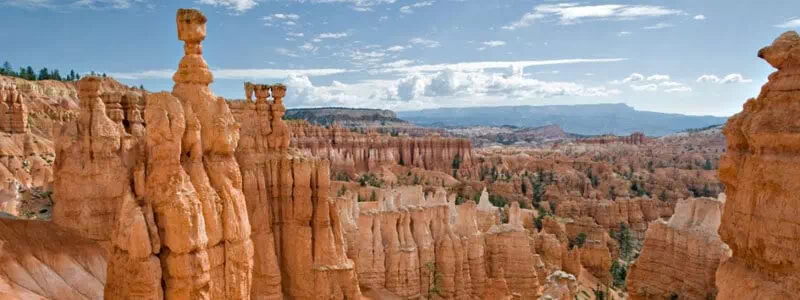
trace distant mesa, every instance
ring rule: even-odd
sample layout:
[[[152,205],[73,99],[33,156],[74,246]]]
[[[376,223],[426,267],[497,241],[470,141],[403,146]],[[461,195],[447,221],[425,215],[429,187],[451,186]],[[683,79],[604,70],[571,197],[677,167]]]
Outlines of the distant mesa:
[[[583,135],[601,135],[605,134],[626,135],[639,131],[648,136],[663,136],[691,128],[696,128],[725,123],[727,117],[703,116],[694,116],[643,111],[636,110],[632,107],[624,104],[586,104],[581,105],[519,106],[447,108],[429,109],[414,111],[402,111],[397,113],[399,118],[421,126],[430,126],[434,125],[449,127],[480,126],[498,126],[509,125],[519,127],[538,127],[555,124],[559,125],[567,132]]]

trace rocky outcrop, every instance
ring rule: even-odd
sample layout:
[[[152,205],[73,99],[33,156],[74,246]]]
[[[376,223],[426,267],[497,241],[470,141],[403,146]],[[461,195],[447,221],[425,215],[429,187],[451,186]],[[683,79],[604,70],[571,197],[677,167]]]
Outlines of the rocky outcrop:
[[[243,124],[241,131],[242,138],[236,153],[244,180],[244,194],[247,201],[255,247],[253,297],[261,299],[281,299],[283,295],[297,299],[357,299],[360,294],[353,261],[347,257],[347,248],[340,215],[336,205],[329,197],[329,165],[326,161],[310,157],[289,148],[289,137],[286,130],[287,126],[282,119],[285,109],[282,100],[286,88],[281,85],[268,86],[256,83],[253,87],[256,101],[239,103],[235,108]],[[347,220],[352,233],[352,213]]]
[[[800,36],[795,32],[787,32],[776,39],[771,46],[761,49],[758,55],[779,71],[769,75],[769,81],[763,86],[758,98],[746,101],[742,112],[730,118],[724,130],[728,143],[726,152],[720,164],[719,177],[726,187],[727,199],[719,231],[722,240],[730,246],[733,256],[721,265],[716,276],[718,299],[785,299],[796,298],[800,287],[800,225],[796,219],[800,210],[800,196],[794,193],[800,186],[797,180],[796,164],[800,150],[797,128],[800,124],[794,112],[800,109],[800,80],[797,75],[800,70]]]
[[[14,220],[5,219],[0,216],[0,264],[0,299],[53,299],[57,300],[88,299],[102,299],[106,274],[106,261],[107,251],[101,245],[50,222]]]
[[[721,262],[729,256],[729,249],[720,239],[717,233],[719,226],[725,199],[723,194],[719,199],[709,198],[692,198],[680,201],[676,206],[676,211],[669,221],[658,220],[651,223],[648,229],[641,254],[630,268],[627,284],[631,299],[668,299],[676,295],[681,299],[710,299],[716,297],[715,274]]]
[[[454,166],[467,168],[472,162],[472,148],[470,140],[435,136],[423,137],[393,136],[382,135],[374,131],[363,133],[336,125],[327,128],[313,125],[303,122],[293,121],[290,127],[293,145],[312,155],[330,160],[333,171],[351,174],[376,170],[379,166],[387,164],[396,164],[443,172],[451,175]]]
[[[637,234],[637,238],[644,239],[644,233],[647,229],[648,223],[665,216],[670,216],[672,213],[672,209],[668,203],[648,198],[633,198],[635,199],[599,200],[565,201],[560,203],[556,210],[558,215],[577,219],[581,217],[592,217],[602,228],[619,230],[620,224],[624,224]]]
[[[518,203],[514,202],[511,206],[508,223],[493,226],[486,235],[487,251],[487,264],[490,278],[498,278],[502,269],[511,292],[519,294],[524,298],[529,299],[537,297],[539,292],[539,283],[536,270],[536,264],[539,257],[535,252],[535,245],[525,229],[523,228]]]
[[[0,130],[4,132],[17,133],[24,133],[28,131],[28,109],[23,101],[23,97],[17,90],[16,85],[10,85],[6,86],[0,86]]]

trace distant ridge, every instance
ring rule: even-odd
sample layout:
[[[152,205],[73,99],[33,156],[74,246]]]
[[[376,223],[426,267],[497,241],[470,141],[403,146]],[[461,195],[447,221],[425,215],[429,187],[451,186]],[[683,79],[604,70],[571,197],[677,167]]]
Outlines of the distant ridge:
[[[370,124],[395,124],[399,123],[406,124],[407,122],[398,118],[394,112],[390,110],[355,108],[329,107],[323,108],[295,108],[286,110],[285,119],[302,119],[315,124],[326,126],[334,123],[338,123],[345,125],[359,124],[363,125]]]
[[[727,122],[727,118],[711,116],[693,116],[678,114],[662,113],[636,110],[632,107],[622,103],[616,104],[557,105],[539,106],[514,106],[447,108],[428,109],[415,111],[402,111],[397,113],[398,117],[404,120],[423,126],[455,127],[472,126],[495,126],[540,127],[550,125],[559,125],[564,131],[582,135],[595,135],[608,134],[625,135],[638,131],[644,132],[647,136],[661,136],[693,128],[700,128]]]

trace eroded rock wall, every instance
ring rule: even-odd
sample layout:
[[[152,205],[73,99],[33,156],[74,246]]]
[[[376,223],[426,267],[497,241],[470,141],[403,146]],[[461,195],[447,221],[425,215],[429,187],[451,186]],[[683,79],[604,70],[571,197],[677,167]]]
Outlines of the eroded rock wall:
[[[362,133],[335,125],[328,128],[313,125],[300,121],[292,121],[290,128],[292,139],[292,144],[310,154],[330,160],[333,172],[343,172],[351,174],[376,170],[379,166],[387,164],[398,164],[451,174],[454,166],[454,162],[458,160],[459,168],[466,168],[472,164],[472,145],[468,139],[447,138],[436,136],[418,137],[382,135],[373,131]]]
[[[658,220],[650,223],[641,253],[630,269],[627,284],[631,299],[668,299],[675,294],[681,299],[708,299],[716,297],[715,275],[721,262],[729,257],[729,249],[721,240],[717,232],[725,201],[724,193],[719,199],[709,198],[692,198],[680,201],[676,206],[676,211],[669,221]]]
[[[796,116],[800,108],[800,80],[797,75],[800,71],[800,35],[793,31],[782,34],[769,46],[760,50],[758,56],[777,69],[762,88],[758,98],[747,100],[742,111],[729,119],[724,130],[728,143],[726,152],[721,161],[719,172],[720,179],[726,186],[727,199],[719,231],[722,240],[731,248],[733,256],[721,265],[716,276],[716,283],[719,290],[718,299],[796,299],[800,286],[800,225],[797,221],[800,210],[800,199],[795,192],[800,186],[797,179],[800,173],[796,167],[800,145],[797,129],[800,123]]]

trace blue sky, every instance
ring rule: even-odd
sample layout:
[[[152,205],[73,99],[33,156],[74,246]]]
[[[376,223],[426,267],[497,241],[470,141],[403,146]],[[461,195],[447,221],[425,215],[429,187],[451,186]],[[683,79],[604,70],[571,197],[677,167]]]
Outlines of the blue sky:
[[[422,0],[212,0],[180,1],[135,0],[0,0],[0,61],[10,61],[16,69],[21,65],[69,70],[105,72],[130,85],[144,84],[149,91],[172,90],[171,77],[183,53],[174,22],[177,7],[201,8],[209,19],[204,55],[217,78],[212,87],[217,94],[230,98],[243,98],[242,80],[264,83],[285,82],[290,88],[286,101],[289,107],[340,106],[407,110],[433,107],[605,103],[626,103],[640,110],[726,116],[739,111],[746,98],[755,97],[772,69],[755,54],[784,31],[800,29],[800,4],[795,0],[734,1],[724,0],[622,1]]]

